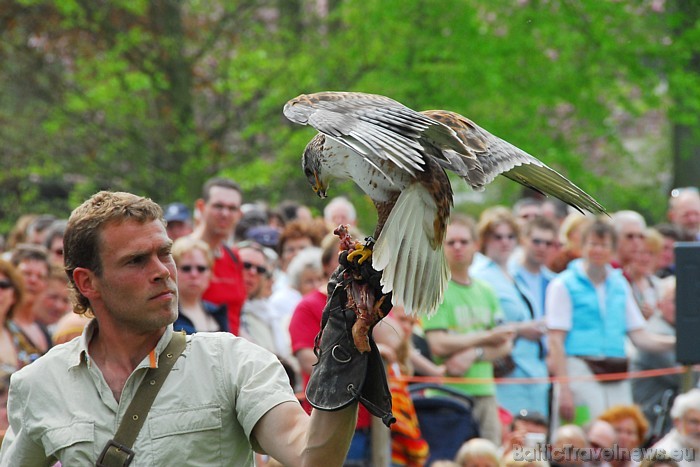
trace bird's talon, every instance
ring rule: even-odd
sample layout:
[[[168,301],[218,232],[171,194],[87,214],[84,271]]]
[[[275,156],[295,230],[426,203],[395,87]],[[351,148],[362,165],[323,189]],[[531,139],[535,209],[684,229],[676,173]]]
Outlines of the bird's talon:
[[[354,251],[353,251],[347,255],[347,261],[354,261],[355,257],[360,257],[357,261],[358,264],[361,264],[369,258],[370,258],[372,254],[372,250],[358,242],[356,242],[354,247]]]

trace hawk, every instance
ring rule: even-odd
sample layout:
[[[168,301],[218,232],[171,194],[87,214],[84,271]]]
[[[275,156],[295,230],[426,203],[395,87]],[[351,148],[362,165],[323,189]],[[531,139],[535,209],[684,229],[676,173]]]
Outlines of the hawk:
[[[388,97],[356,92],[320,92],[315,94],[301,95],[288,101],[284,107],[284,115],[293,122],[314,127],[319,133],[307,144],[302,157],[302,168],[314,191],[324,199],[331,179],[352,180],[371,198],[379,214],[371,251],[362,254],[372,254],[372,266],[382,273],[381,285],[384,294],[391,292],[393,305],[403,305],[407,313],[432,314],[441,302],[450,275],[442,245],[453,202],[453,192],[445,169],[453,171],[479,192],[499,174],[544,194],[551,195],[582,211],[607,213],[598,202],[563,176],[526,152],[493,135],[462,115],[446,110],[415,111]]]

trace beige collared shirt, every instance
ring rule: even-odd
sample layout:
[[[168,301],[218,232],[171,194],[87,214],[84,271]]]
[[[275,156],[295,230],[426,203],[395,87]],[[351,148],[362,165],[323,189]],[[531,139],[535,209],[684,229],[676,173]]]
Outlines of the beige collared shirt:
[[[131,467],[179,465],[224,466],[253,466],[251,431],[259,419],[270,409],[283,402],[297,402],[284,371],[274,355],[244,339],[225,333],[198,333],[187,337],[187,346],[163,385],[133,446],[136,455]],[[49,466],[60,460],[63,466],[92,466],[107,442],[111,439],[149,366],[157,364],[157,357],[168,343],[173,332],[170,325],[152,353],[143,360],[127,380],[120,401],[116,401],[99,368],[90,359],[87,346],[97,326],[94,319],[86,328],[82,336],[57,347],[12,376],[8,404],[10,426],[0,452],[0,466]]]

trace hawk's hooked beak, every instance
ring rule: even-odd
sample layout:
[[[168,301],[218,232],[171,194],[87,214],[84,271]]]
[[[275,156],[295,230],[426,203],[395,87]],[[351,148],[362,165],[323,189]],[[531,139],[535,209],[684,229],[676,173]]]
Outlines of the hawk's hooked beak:
[[[316,172],[314,172],[315,183],[312,188],[315,193],[322,199],[324,199],[327,197],[326,193],[327,187],[324,187],[322,182]]]

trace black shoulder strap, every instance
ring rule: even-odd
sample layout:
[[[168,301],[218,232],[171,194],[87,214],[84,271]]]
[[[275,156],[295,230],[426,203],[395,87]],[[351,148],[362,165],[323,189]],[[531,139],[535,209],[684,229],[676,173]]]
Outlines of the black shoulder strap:
[[[236,265],[240,264],[239,263],[239,260],[237,256],[233,251],[233,250],[223,243],[222,246],[225,251]]]
[[[133,459],[135,454],[131,448],[141,429],[156,396],[175,363],[186,347],[186,335],[181,332],[174,332],[169,343],[159,357],[158,367],[149,369],[124,415],[115,434],[113,439],[108,442],[96,462],[96,467],[127,467]]]

